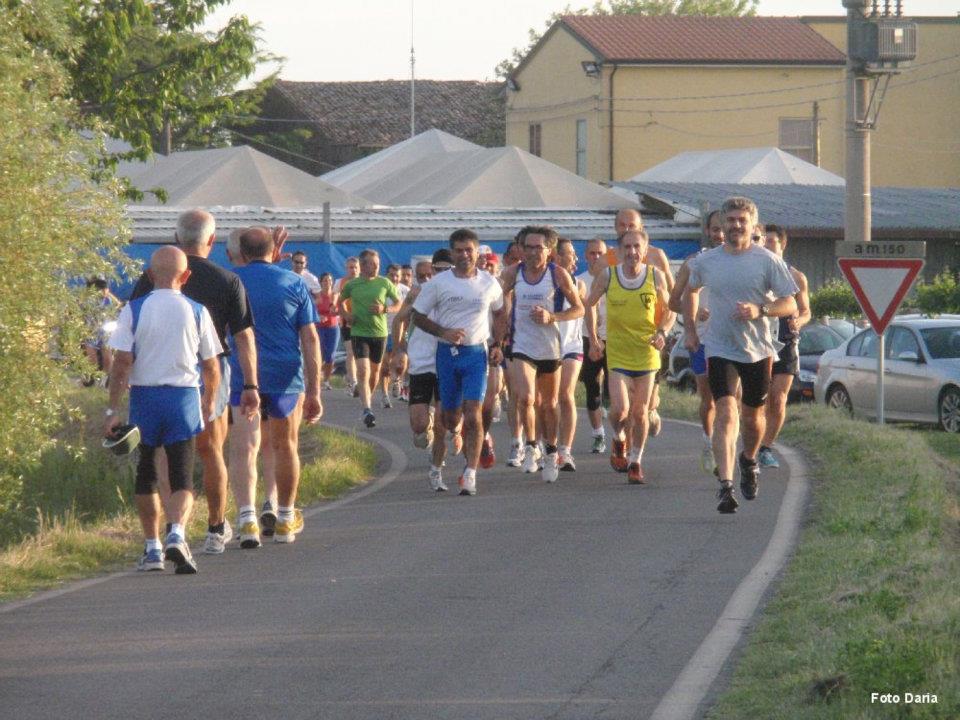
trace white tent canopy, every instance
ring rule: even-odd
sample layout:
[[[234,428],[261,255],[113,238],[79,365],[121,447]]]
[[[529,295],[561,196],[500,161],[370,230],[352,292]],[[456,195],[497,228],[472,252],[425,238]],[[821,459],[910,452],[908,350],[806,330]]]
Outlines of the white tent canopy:
[[[168,156],[157,155],[145,162],[123,162],[118,167],[117,174],[129,179],[143,193],[159,186],[167,192],[167,205],[183,207],[204,206],[318,207],[329,201],[332,207],[367,207],[372,204],[363,197],[347,192],[309,174],[247,146],[238,146],[203,150],[176,152]],[[161,205],[154,195],[148,194],[137,204],[148,205]]]
[[[320,176],[322,180],[348,191],[363,194],[364,188],[377,183],[389,175],[403,170],[430,156],[445,157],[456,153],[481,149],[480,146],[437,129],[431,129]]]
[[[844,185],[843,178],[774,147],[761,147],[723,150],[683,152],[631,178],[635,182],[762,184],[833,185]]]
[[[635,202],[520,149],[511,147],[484,148],[447,154],[433,153],[382,177],[377,181],[364,185],[362,193],[375,202],[395,206],[431,206],[449,208],[560,208],[617,209],[636,206]]]

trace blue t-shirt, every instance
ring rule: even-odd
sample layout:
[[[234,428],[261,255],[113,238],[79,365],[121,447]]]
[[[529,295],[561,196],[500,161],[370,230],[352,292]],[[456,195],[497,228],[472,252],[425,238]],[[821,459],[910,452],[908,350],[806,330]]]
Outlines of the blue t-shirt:
[[[261,393],[299,393],[304,391],[303,368],[299,331],[303,326],[318,322],[318,315],[306,284],[299,275],[264,261],[256,261],[234,270],[243,283],[252,310],[257,353],[258,383]],[[232,335],[229,341],[234,352],[230,355],[231,369],[231,390],[236,393],[242,390],[243,381]]]

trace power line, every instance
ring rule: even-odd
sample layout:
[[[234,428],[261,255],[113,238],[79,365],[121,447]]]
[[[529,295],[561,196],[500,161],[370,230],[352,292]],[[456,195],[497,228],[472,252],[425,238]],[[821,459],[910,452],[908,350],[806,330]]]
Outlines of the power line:
[[[309,157],[291,150],[274,145],[253,137],[246,135],[235,130],[230,130],[231,133],[236,135],[241,138],[265,147],[281,152],[285,153],[291,156],[306,160],[319,165],[336,170],[337,166],[327,163],[318,159]]]

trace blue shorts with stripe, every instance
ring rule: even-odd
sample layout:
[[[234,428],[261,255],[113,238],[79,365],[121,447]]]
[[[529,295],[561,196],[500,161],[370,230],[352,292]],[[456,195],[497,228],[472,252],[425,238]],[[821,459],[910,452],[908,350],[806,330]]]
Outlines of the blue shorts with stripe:
[[[131,386],[130,391],[130,407],[129,422],[139,428],[142,444],[154,447],[172,444],[190,439],[201,432],[203,428],[203,420],[201,416],[200,393],[197,387],[152,386]]]
[[[437,344],[436,359],[436,366],[441,405],[444,410],[454,410],[461,406],[464,400],[482,402],[486,393],[487,379],[487,349],[484,344],[459,346],[441,342]]]

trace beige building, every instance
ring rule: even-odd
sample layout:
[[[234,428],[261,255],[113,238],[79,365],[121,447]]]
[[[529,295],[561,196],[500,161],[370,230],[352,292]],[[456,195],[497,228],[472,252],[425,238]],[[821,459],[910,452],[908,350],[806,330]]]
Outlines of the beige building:
[[[594,181],[625,180],[684,151],[774,145],[837,174],[843,175],[845,18],[567,16],[553,25],[507,81],[506,143],[516,145]],[[890,82],[872,147],[873,184],[895,186],[960,186],[960,22],[956,17],[918,18],[920,29],[917,61]]]

